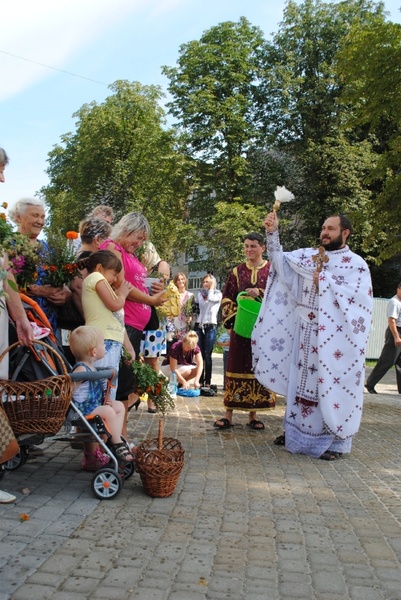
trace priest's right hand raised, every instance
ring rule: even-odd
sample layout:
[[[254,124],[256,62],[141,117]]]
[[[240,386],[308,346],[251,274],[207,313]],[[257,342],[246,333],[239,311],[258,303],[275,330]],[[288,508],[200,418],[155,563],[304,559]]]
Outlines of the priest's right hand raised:
[[[266,216],[264,223],[265,228],[267,232],[271,233],[277,230],[278,228],[278,219],[277,214],[274,210]]]

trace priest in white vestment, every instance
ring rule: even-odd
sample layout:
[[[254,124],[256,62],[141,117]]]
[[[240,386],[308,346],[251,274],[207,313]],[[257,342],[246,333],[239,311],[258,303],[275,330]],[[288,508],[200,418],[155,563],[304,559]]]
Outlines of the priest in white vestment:
[[[265,219],[268,253],[271,266],[263,304],[252,337],[253,361],[256,379],[267,388],[286,397],[286,411],[284,419],[284,435],[278,437],[275,443],[284,445],[289,452],[306,454],[313,457],[334,460],[344,453],[350,452],[353,436],[358,432],[362,416],[365,358],[365,354],[371,322],[373,299],[370,271],[365,261],[350,250],[346,243],[353,229],[348,219],[342,215],[330,216],[323,224],[320,239],[322,247],[301,249],[291,252],[283,252],[279,238],[277,212],[272,212]]]

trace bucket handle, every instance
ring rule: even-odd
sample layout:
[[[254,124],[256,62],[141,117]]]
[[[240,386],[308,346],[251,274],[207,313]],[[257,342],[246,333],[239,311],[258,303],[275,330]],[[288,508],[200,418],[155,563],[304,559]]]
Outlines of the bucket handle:
[[[238,304],[238,300],[242,297],[246,297],[250,299],[254,300],[260,303],[262,302],[262,298],[259,296],[255,298],[252,297],[247,294],[247,292],[243,291],[245,292],[240,292],[237,296],[237,302]]]

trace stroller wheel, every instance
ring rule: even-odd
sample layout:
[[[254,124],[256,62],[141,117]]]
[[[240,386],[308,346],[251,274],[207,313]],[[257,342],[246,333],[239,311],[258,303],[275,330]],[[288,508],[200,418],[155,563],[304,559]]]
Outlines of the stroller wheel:
[[[27,460],[28,454],[26,447],[21,445],[20,448],[19,452],[11,459],[5,463],[4,464],[4,468],[7,470],[11,471],[16,469],[24,465]]]
[[[124,480],[127,480],[134,474],[135,470],[135,466],[134,461],[129,461],[131,462],[127,462],[122,465],[121,464],[122,475]]]
[[[121,490],[123,485],[123,481],[120,475],[113,469],[105,467],[95,473],[91,485],[92,491],[97,498],[102,500],[105,499],[111,499],[117,496]]]

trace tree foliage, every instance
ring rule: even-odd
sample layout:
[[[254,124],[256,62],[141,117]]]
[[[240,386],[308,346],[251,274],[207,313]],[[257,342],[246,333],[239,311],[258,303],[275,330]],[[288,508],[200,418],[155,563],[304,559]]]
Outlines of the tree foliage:
[[[277,32],[266,46],[266,70],[264,74],[262,92],[270,101],[259,118],[264,121],[266,134],[270,143],[299,141],[305,143],[312,139],[315,141],[336,135],[342,120],[342,109],[338,102],[341,85],[335,66],[338,52],[353,23],[357,21],[362,23],[383,12],[383,3],[375,3],[370,0],[349,0],[341,2],[324,2],[320,0],[305,0],[302,4],[289,0],[284,11],[283,19]]]
[[[207,267],[215,274],[225,280],[229,270],[234,266],[244,260],[243,249],[243,244],[244,236],[251,231],[255,231],[263,234],[264,230],[262,225],[266,210],[263,206],[258,207],[253,205],[235,202],[218,202],[216,205],[216,213],[211,223],[212,227],[212,236],[214,241],[213,250],[209,252]]]
[[[174,99],[168,104],[171,113],[186,132],[188,151],[198,164],[199,198],[207,197],[212,193],[215,201],[235,202],[238,197],[244,198],[248,173],[247,150],[260,134],[255,115],[255,109],[259,101],[258,88],[260,84],[261,65],[264,40],[261,30],[242,17],[238,23],[224,22],[206,31],[200,39],[181,45],[177,67],[163,67],[163,72],[169,79],[169,91]]]
[[[372,19],[370,23],[363,26],[357,22],[353,27],[339,56],[339,68],[344,84],[342,100],[348,108],[348,122],[350,126],[367,127],[376,138],[376,162],[370,174],[370,180],[379,182],[378,193],[372,204],[372,227],[365,243],[378,245],[378,252],[376,258],[379,263],[400,253],[400,242],[399,225],[401,221],[401,105],[400,101],[401,87],[401,26],[381,19]]]
[[[163,67],[171,97],[168,108],[177,123],[167,129],[160,88],[121,81],[111,85],[112,93],[103,104],[90,103],[77,111],[77,132],[66,134],[50,154],[49,166],[50,185],[42,190],[52,210],[52,222],[59,227],[75,225],[96,203],[109,203],[119,216],[130,210],[142,210],[152,223],[152,238],[163,256],[200,244],[207,247],[206,257],[194,254],[197,268],[211,269],[222,278],[234,262],[242,260],[242,238],[250,229],[261,231],[263,218],[272,205],[275,186],[284,185],[295,194],[295,201],[280,208],[282,239],[286,249],[315,244],[323,221],[330,213],[345,212],[355,225],[352,247],[373,265],[399,252],[399,224],[401,220],[401,130],[400,126],[401,56],[401,27],[387,22],[383,3],[370,0],[346,0],[338,2],[288,0],[277,33],[267,42],[260,29],[241,17],[238,22],[223,22],[205,31],[199,39],[181,45],[176,67]]]
[[[152,228],[152,238],[162,256],[168,259],[172,257],[172,248],[182,246],[183,233],[192,228],[182,222],[189,190],[185,157],[178,149],[178,140],[175,132],[165,127],[165,114],[159,104],[162,94],[157,86],[143,86],[135,82],[118,81],[110,86],[112,93],[101,105],[94,102],[85,105],[74,115],[77,119],[75,132],[64,135],[61,143],[50,152],[48,173],[51,183],[41,191],[51,210],[51,226],[63,229],[77,227],[77,223],[97,204],[108,204],[113,208],[118,218],[130,211],[141,211],[148,219]],[[168,219],[165,215],[174,215],[176,219]]]
[[[361,127],[345,127],[347,108],[339,101],[343,84],[337,68],[337,57],[354,23],[366,24],[375,20],[384,20],[383,4],[365,0],[328,3],[318,0],[306,0],[300,4],[289,0],[277,33],[267,43],[260,31],[243,18],[237,23],[222,23],[205,32],[200,40],[181,45],[178,66],[163,69],[170,81],[169,90],[173,98],[169,105],[170,111],[187,137],[188,152],[193,160],[196,185],[189,210],[190,219],[205,236],[210,258],[216,255],[215,235],[225,230],[226,212],[221,210],[221,203],[234,203],[242,229],[249,229],[241,219],[249,215],[238,210],[239,205],[253,206],[261,213],[272,205],[274,188],[283,184],[295,194],[296,201],[282,208],[283,238],[288,248],[316,243],[323,220],[331,213],[346,212],[356,224],[353,248],[373,260],[377,254],[379,241],[370,240],[372,207],[379,182],[370,178],[371,171],[378,163],[375,148],[377,138]],[[223,262],[229,264],[232,253],[219,250]],[[213,231],[208,243],[206,232]]]
[[[278,32],[266,46],[266,68],[263,80],[263,93],[271,99],[263,116],[267,147],[276,147],[279,152],[285,152],[297,166],[298,177],[290,179],[287,186],[294,192],[297,200],[286,208],[285,216],[296,213],[295,228],[288,230],[294,244],[306,245],[317,239],[321,224],[328,214],[345,211],[358,227],[362,225],[360,232],[353,240],[353,248],[362,253],[368,258],[374,256],[377,249],[373,243],[367,247],[364,241],[369,229],[373,191],[369,176],[372,166],[377,162],[374,150],[374,139],[364,130],[344,127],[347,108],[340,102],[342,84],[337,67],[337,56],[354,22],[365,23],[374,18],[382,18],[383,5],[363,0],[335,3],[326,3],[319,0],[307,0],[300,5],[291,0],[287,4]]]

